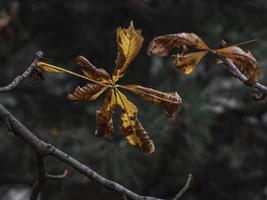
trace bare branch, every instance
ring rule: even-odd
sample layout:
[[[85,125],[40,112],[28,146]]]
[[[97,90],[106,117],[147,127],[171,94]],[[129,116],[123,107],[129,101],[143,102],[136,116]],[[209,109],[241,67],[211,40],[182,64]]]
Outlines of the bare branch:
[[[59,175],[54,175],[46,174],[45,169],[44,156],[41,154],[37,152],[36,153],[37,167],[38,171],[38,175],[36,181],[35,181],[31,192],[30,199],[31,200],[37,200],[40,192],[45,184],[46,180],[59,180],[64,179],[67,175],[68,171],[66,169],[63,174]]]
[[[83,164],[64,152],[52,145],[47,143],[40,139],[29,130],[8,111],[5,107],[0,104],[0,120],[4,122],[8,122],[8,126],[15,135],[23,139],[25,143],[29,145],[37,154],[43,158],[41,160],[38,156],[38,163],[39,175],[38,179],[44,175],[45,171],[43,167],[43,159],[46,156],[51,156],[56,158],[61,161],[70,166],[91,180],[99,184],[108,189],[118,193],[122,195],[125,199],[136,200],[162,200],[162,199],[154,197],[140,195],[117,183],[110,180],[102,176],[93,170],[89,167]],[[188,189],[190,185],[192,178],[190,174],[187,182],[184,188],[176,195],[175,200],[179,199]],[[35,190],[35,194],[39,192],[38,188],[42,188],[37,185],[33,191]],[[46,182],[42,178],[41,183],[39,179],[39,184]],[[34,200],[34,198],[30,199]]]
[[[30,200],[37,200],[38,198],[39,193],[43,187],[46,181],[45,174],[44,157],[38,153],[36,153],[37,164],[38,172],[38,177],[33,186],[30,197]]]
[[[64,174],[57,175],[45,174],[46,179],[55,180],[59,180],[63,179],[67,176],[68,172],[68,171],[66,168],[63,173]]]
[[[36,62],[42,57],[43,53],[41,51],[37,51],[39,52],[36,52],[36,56],[34,60],[30,66],[20,75],[15,78],[11,83],[5,86],[1,87],[0,88],[0,92],[6,92],[11,90],[18,86],[19,83],[25,79],[30,76],[34,68]]]
[[[254,94],[253,100],[263,100],[267,94],[267,87],[259,83],[256,83],[256,85],[249,85],[247,84],[248,78],[242,73],[240,71],[230,60],[223,57],[220,58],[220,59],[231,73],[232,71],[234,76],[235,76],[244,83],[248,86],[252,87],[256,89],[262,93],[260,94]]]
[[[188,177],[186,184],[184,186],[180,191],[175,197],[173,200],[179,200],[190,187],[193,180],[193,178],[192,174],[189,174]]]

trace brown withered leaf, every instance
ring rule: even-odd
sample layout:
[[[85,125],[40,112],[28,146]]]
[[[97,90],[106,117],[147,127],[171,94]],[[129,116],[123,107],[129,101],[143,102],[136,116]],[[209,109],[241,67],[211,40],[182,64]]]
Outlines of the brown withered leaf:
[[[104,103],[102,107],[98,110],[96,112],[97,127],[95,133],[95,135],[99,137],[103,137],[103,136],[109,139],[113,139],[112,138],[114,131],[112,116],[116,105],[116,100],[115,95],[113,90],[111,90],[108,94],[104,101]]]
[[[89,61],[84,57],[83,56],[79,56],[76,58],[78,66],[81,66],[82,70],[85,75],[86,76],[95,80],[98,81],[106,83],[111,83],[111,78],[108,72],[102,68],[97,68]]]
[[[179,96],[177,92],[174,92],[166,93],[155,90],[151,88],[148,88],[137,85],[136,85],[129,84],[121,86],[121,87],[130,91],[142,97],[146,100],[155,104],[157,104],[163,107],[167,112],[169,116],[173,117],[175,112],[180,106],[182,102],[182,100],[180,96]]]
[[[188,53],[181,55],[177,55],[173,57],[175,57],[174,62],[174,63],[176,66],[182,73],[187,74],[191,73],[195,68],[201,60],[208,52],[209,51],[200,51],[198,52],[194,52]]]
[[[117,28],[117,49],[118,47],[117,57],[115,61],[116,65],[116,67],[113,73],[112,78],[114,82],[115,82],[124,75],[125,71],[129,65],[133,60],[139,52],[142,46],[143,42],[143,38],[141,34],[141,30],[136,30],[134,27],[133,22],[131,22],[128,28],[120,28],[122,27]]]
[[[211,50],[203,41],[200,37],[193,33],[178,33],[176,34],[172,34],[162,35],[155,38],[151,41],[149,46],[147,52],[150,55],[167,56],[170,50],[174,48],[180,48],[182,51],[182,53],[175,56],[174,63],[179,70],[185,74],[191,73],[192,71],[206,54],[209,52],[215,53],[219,56],[223,56],[231,62],[235,64],[240,71],[248,78],[247,84],[254,86],[258,81],[260,74],[259,67],[255,59],[250,52],[246,52],[237,46],[239,45],[246,44],[258,40],[258,38],[227,47],[225,47],[215,50]],[[196,49],[200,49],[200,51],[194,52],[188,52],[188,47],[195,47]],[[223,44],[225,45],[225,41]]]
[[[94,83],[87,83],[84,87],[77,86],[75,90],[72,94],[68,94],[67,98],[71,100],[77,100],[75,101],[84,100],[94,100],[100,95],[108,88]]]
[[[260,73],[259,67],[255,59],[250,52],[246,52],[239,47],[235,46],[229,46],[231,47],[220,48],[222,49],[217,49],[216,52],[217,54],[224,57],[228,59],[235,64],[238,68],[248,79],[248,84],[253,85],[255,85],[258,81]]]
[[[159,36],[153,39],[150,43],[147,51],[148,55],[155,55],[163,57],[168,55],[168,54],[171,49],[178,48],[182,48],[183,46],[184,45],[188,47],[194,47],[198,49],[204,50],[208,50],[210,49],[200,37],[193,33],[178,33],[174,34],[170,34]]]
[[[128,100],[126,96],[122,93],[120,91],[116,90],[117,99],[117,103],[120,107],[122,111],[121,112],[121,127],[123,135],[124,135],[129,143],[130,144],[136,146],[146,154],[150,154],[154,152],[155,150],[154,144],[152,140],[150,138],[147,133],[142,126],[137,117],[138,109],[132,102]]]

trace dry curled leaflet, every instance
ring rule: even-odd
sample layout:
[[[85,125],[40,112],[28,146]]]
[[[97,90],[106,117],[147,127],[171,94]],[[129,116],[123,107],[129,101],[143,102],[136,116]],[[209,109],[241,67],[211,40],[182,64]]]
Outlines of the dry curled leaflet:
[[[250,52],[246,52],[236,45],[234,45],[227,47],[221,48],[214,50],[210,49],[200,37],[193,33],[177,33],[175,34],[170,34],[159,36],[153,39],[150,44],[147,51],[149,55],[155,55],[163,57],[168,55],[169,51],[175,48],[181,49],[183,51],[179,54],[174,56],[174,63],[178,69],[182,72],[186,74],[190,73],[207,53],[211,52],[224,57],[235,64],[238,68],[248,79],[248,84],[255,85],[258,81],[260,73],[258,64],[255,59]],[[189,52],[188,47],[198,50]]]
[[[138,107],[128,99],[119,89],[125,89],[134,93],[142,97],[149,102],[162,106],[171,117],[173,115],[180,105],[182,101],[180,97],[176,92],[170,93],[161,92],[153,89],[144,87],[137,85],[120,85],[115,83],[123,76],[129,65],[134,59],[140,50],[143,42],[143,38],[140,30],[135,30],[132,21],[128,28],[117,28],[117,46],[118,50],[117,57],[115,61],[116,67],[112,75],[103,69],[96,67],[85,58],[82,56],[77,56],[77,63],[81,68],[84,75],[79,74],[44,62],[37,62],[36,67],[47,72],[65,72],[82,78],[91,81],[82,87],[78,86],[73,93],[68,95],[69,100],[94,100],[105,91],[108,90],[102,107],[96,111],[97,126],[95,134],[100,137],[104,137],[110,139],[112,138],[114,131],[112,118],[114,110],[118,106],[121,110],[121,130],[130,145],[134,145],[147,154],[153,153],[155,149],[154,144],[138,119]]]

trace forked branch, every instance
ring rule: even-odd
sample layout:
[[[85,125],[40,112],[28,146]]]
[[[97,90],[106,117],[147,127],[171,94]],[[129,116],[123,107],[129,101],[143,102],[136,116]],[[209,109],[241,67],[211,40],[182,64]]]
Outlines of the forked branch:
[[[34,67],[39,59],[42,57],[43,53],[41,51],[37,51],[39,52],[36,52],[36,56],[34,60],[30,66],[20,75],[15,78],[12,82],[5,86],[1,87],[0,88],[0,92],[6,92],[11,90],[18,86],[19,83],[24,80],[30,76],[34,69]]]

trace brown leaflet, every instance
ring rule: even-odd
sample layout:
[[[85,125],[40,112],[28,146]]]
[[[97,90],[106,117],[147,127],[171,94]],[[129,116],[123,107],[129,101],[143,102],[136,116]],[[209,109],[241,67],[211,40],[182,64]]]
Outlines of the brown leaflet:
[[[148,88],[137,85],[133,85],[127,84],[129,85],[125,85],[119,86],[132,92],[142,97],[146,100],[155,104],[157,104],[163,107],[167,112],[169,116],[173,117],[176,110],[179,108],[182,101],[181,97],[179,96],[177,92],[174,92],[166,93],[155,90],[151,88]]]
[[[89,61],[84,57],[83,56],[79,56],[75,59],[77,60],[77,64],[81,66],[82,70],[85,75],[86,76],[90,78],[97,80],[95,81],[100,81],[106,83],[111,83],[111,78],[108,72],[102,68],[97,68]]]
[[[217,49],[216,52],[218,55],[223,56],[228,59],[235,64],[238,68],[248,79],[248,83],[252,85],[255,85],[258,81],[260,73],[259,67],[256,61],[256,60],[250,52],[246,52],[239,47],[235,46],[229,46],[231,47],[220,48],[222,49]]]
[[[193,33],[178,33],[174,34],[170,34],[159,36],[153,39],[150,43],[147,51],[148,55],[155,55],[163,57],[168,55],[169,51],[174,48],[182,48],[183,45],[190,47],[194,47],[198,49],[207,50],[211,49],[204,43],[204,42],[200,37]]]
[[[116,90],[116,95],[117,103],[120,107],[122,111],[121,112],[121,127],[123,135],[125,136],[129,144],[136,146],[146,154],[150,154],[154,152],[155,150],[154,144],[142,126],[137,117],[138,108],[130,101],[127,98],[127,97],[118,90]]]
[[[94,100],[100,95],[108,88],[100,85],[92,83],[89,83],[82,87],[78,86],[77,86],[75,90],[72,94],[68,94],[67,98],[71,100],[77,100],[75,101],[84,100]]]
[[[97,127],[95,133],[95,135],[99,137],[103,137],[103,136],[109,139],[113,139],[112,138],[114,131],[112,116],[116,105],[116,100],[113,89],[112,91],[111,89],[108,94],[104,101],[104,103],[102,107],[98,110],[96,112]]]
[[[187,74],[191,73],[204,56],[209,52],[207,51],[201,51],[197,52],[193,52],[180,55],[179,54],[173,57],[175,57],[174,63],[176,66],[182,73]]]
[[[122,27],[117,28],[117,45],[118,51],[116,61],[115,59],[116,67],[112,76],[113,81],[115,82],[124,75],[125,71],[129,65],[134,59],[139,52],[142,46],[143,42],[143,38],[141,34],[141,30],[136,30],[134,27],[133,22],[131,22],[128,28],[120,28]]]

